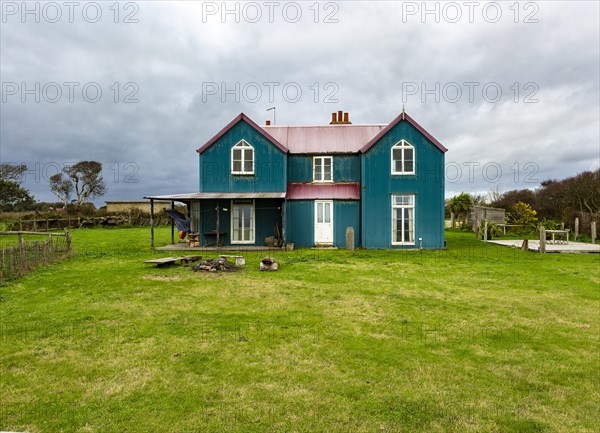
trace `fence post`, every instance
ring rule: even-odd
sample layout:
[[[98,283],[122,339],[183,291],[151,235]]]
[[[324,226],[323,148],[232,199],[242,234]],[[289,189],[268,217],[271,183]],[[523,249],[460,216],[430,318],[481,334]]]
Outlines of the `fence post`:
[[[70,232],[66,229],[64,229],[66,241],[66,246],[67,252],[70,252],[71,248],[71,237]]]
[[[541,253],[545,253],[546,251],[546,232],[544,226],[540,226],[540,239],[539,252]]]
[[[596,233],[597,235],[596,228],[596,223],[597,222],[593,221],[591,223],[591,230],[592,244],[595,244],[596,238]]]
[[[488,240],[488,222],[489,221],[485,220],[484,225],[484,242],[488,243],[487,242]]]
[[[579,218],[577,217],[575,218],[574,231],[574,241],[576,241],[579,233]]]
[[[37,231],[37,222],[35,217],[34,215],[33,222],[33,231]]]
[[[353,251],[354,251],[354,228],[350,226],[346,228],[346,237],[345,239],[346,245],[345,244],[346,250]]]
[[[21,218],[20,220],[19,218],[19,231],[23,231],[22,222]]]
[[[49,231],[49,220],[50,219],[46,218],[46,230]]]

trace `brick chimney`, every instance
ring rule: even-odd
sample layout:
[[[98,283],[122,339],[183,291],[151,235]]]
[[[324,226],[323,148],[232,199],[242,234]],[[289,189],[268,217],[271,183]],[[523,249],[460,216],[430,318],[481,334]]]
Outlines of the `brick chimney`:
[[[270,126],[271,125],[271,121],[270,120],[266,120],[266,126]]]
[[[352,124],[349,120],[349,113],[341,111],[336,112],[338,113],[334,112],[332,113],[331,122],[328,124],[332,125],[347,124]]]

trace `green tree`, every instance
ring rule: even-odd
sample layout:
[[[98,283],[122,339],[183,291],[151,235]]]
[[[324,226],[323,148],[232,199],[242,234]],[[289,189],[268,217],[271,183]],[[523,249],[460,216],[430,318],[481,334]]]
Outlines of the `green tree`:
[[[466,220],[470,207],[473,203],[472,197],[467,193],[463,192],[451,198],[448,205],[451,212],[452,218],[452,225],[454,228],[455,219],[461,219],[463,225],[466,225]]]
[[[528,225],[534,225],[538,220],[537,216],[537,212],[528,204],[523,202],[519,202],[514,205],[513,212],[513,223],[517,224]]]
[[[0,166],[0,207],[4,210],[11,211],[17,208],[21,208],[33,205],[35,201],[29,191],[21,186],[23,174],[27,169],[26,164],[18,164],[2,163]]]

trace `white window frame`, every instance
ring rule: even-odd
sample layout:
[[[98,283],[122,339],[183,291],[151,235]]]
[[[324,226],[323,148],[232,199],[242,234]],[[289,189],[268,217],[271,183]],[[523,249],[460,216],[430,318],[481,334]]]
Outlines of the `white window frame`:
[[[406,140],[402,139],[392,147],[390,151],[391,165],[391,175],[414,175],[416,166],[416,152],[415,147]],[[405,149],[412,149],[413,159],[412,158],[413,164],[412,171],[404,171],[405,159]],[[402,171],[396,171],[396,166],[394,156],[394,150],[398,149],[402,150],[401,151],[401,163]]]
[[[391,194],[391,245],[415,245],[415,241],[416,211],[416,198],[414,194]],[[396,209],[412,209],[412,241],[404,241],[405,234],[403,229],[402,231],[402,241],[395,241],[395,234],[394,225]],[[402,204],[396,204],[396,197],[401,197],[399,196],[410,197],[412,202],[412,203],[408,205]],[[402,211],[401,226],[404,227],[404,213]]]
[[[231,200],[231,204],[230,209],[231,209],[230,218],[230,234],[231,244],[254,244],[256,237],[256,216],[255,199],[250,203],[236,203],[236,200]],[[252,229],[252,238],[249,240],[234,240],[234,209],[237,207],[251,207],[252,211],[251,217]],[[242,231],[242,238],[243,236],[243,229]]]
[[[332,183],[334,174],[333,161],[333,156],[314,156],[313,159],[313,182],[318,183]],[[326,180],[324,179],[325,171],[325,166],[324,162],[326,159],[330,159],[331,173],[331,178]],[[317,159],[321,161],[321,170],[320,174],[321,176],[321,180],[317,180],[316,177],[317,172],[316,171],[316,163]]]
[[[231,175],[255,175],[255,152],[254,147],[250,145],[247,141],[242,139],[236,144],[231,148],[231,154],[230,158],[231,166]],[[234,170],[234,151],[237,147],[241,149],[241,170],[238,171]],[[252,152],[252,167],[251,171],[245,170],[245,154],[249,147]]]

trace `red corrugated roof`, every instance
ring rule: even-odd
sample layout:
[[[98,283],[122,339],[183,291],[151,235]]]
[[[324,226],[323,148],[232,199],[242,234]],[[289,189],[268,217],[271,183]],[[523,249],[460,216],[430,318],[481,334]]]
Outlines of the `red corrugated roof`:
[[[259,126],[243,113],[241,113],[211,139],[196,151],[202,153],[241,120],[245,121],[272,143],[285,153],[307,154],[324,153],[349,153],[366,152],[393,127],[401,121],[407,121],[443,152],[448,151],[445,147],[408,115],[403,112],[388,125],[354,125],[350,124],[340,125],[305,126]]]
[[[324,125],[320,126],[266,126],[260,127],[289,149],[290,153],[301,154],[328,153],[357,153],[367,143],[385,129],[386,125]]]
[[[328,199],[351,200],[360,200],[360,187],[359,183],[347,183],[325,184],[292,183],[288,183],[287,188],[287,193],[286,198],[291,200],[312,199]]]

